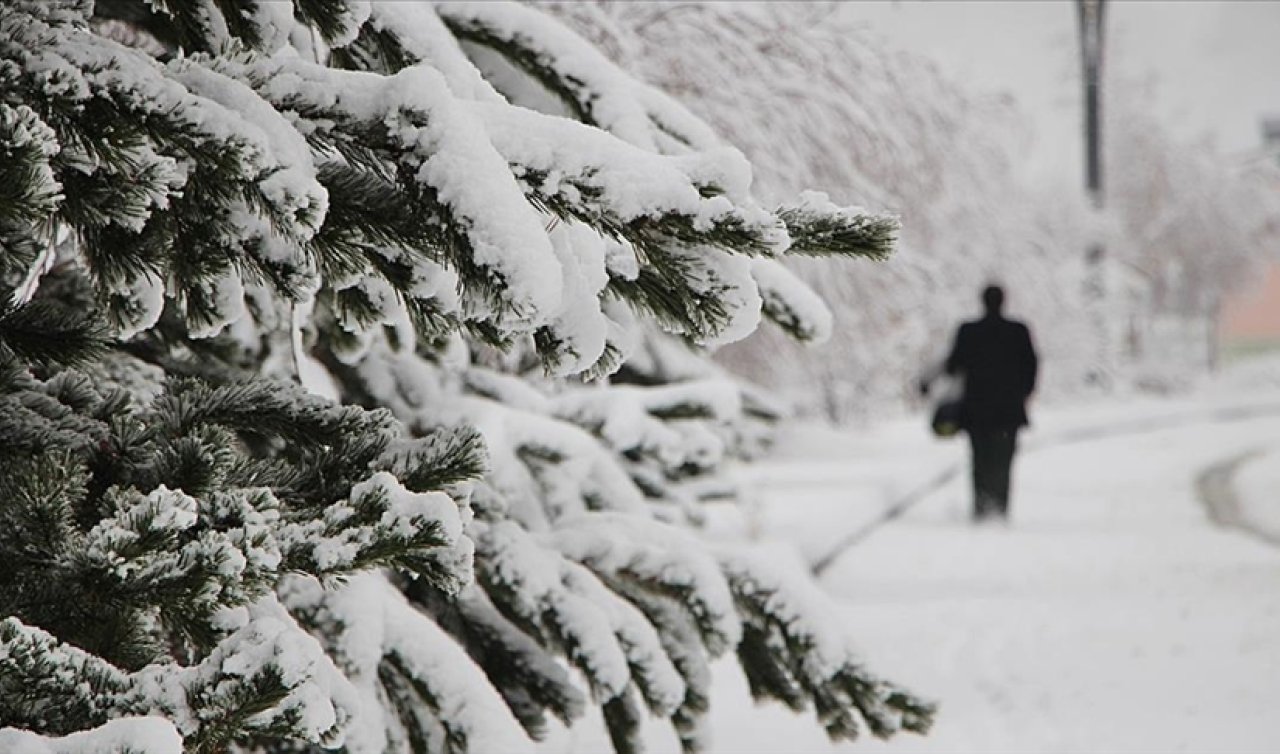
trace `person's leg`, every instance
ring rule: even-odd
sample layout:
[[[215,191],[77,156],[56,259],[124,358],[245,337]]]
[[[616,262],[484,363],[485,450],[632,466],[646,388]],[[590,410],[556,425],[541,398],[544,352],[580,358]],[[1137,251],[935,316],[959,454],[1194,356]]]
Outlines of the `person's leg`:
[[[991,474],[992,468],[991,436],[990,432],[972,430],[968,432],[970,437],[974,507],[973,514],[974,520],[982,520],[993,512],[993,495]]]
[[[1012,463],[1016,450],[1017,429],[1010,429],[993,434],[991,445],[992,449],[992,489],[995,506],[995,512],[1004,518],[1008,518]]]

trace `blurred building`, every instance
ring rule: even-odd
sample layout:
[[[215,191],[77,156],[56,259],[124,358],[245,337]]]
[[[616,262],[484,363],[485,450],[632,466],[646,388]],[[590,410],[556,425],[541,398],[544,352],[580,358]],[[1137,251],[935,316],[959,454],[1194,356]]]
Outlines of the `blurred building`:
[[[1225,302],[1220,321],[1222,346],[1230,353],[1239,353],[1280,348],[1280,263],[1273,262],[1253,284],[1238,292]]]
[[[1280,260],[1270,263],[1252,283],[1239,291],[1225,302],[1221,313],[1220,334],[1222,345],[1230,353],[1245,353],[1263,350],[1280,349]],[[1261,125],[1263,143],[1259,157],[1280,162],[1280,116],[1263,118]],[[1276,257],[1280,259],[1280,249],[1276,249]]]

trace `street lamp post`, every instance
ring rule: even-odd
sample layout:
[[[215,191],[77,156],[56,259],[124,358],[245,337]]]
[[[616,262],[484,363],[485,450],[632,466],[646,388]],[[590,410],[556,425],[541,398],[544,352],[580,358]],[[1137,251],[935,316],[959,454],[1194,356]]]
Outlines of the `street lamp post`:
[[[1076,0],[1083,84],[1084,167],[1085,187],[1096,220],[1100,220],[1104,204],[1101,138],[1101,81],[1104,45],[1104,23],[1106,0]],[[1084,291],[1093,333],[1098,350],[1097,359],[1087,378],[1094,382],[1106,380],[1110,364],[1109,329],[1102,303],[1105,293],[1104,251],[1100,223],[1094,222],[1085,252],[1086,265]]]
[[[1102,174],[1100,98],[1104,43],[1104,21],[1106,0],[1076,0],[1079,29],[1084,97],[1085,176],[1086,190],[1094,208],[1100,210],[1103,206],[1103,179]]]

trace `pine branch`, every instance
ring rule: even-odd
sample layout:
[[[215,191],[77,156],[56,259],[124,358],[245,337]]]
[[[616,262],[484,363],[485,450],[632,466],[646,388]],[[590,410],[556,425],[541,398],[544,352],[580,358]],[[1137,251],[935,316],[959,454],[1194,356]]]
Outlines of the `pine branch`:
[[[92,312],[72,310],[52,300],[37,299],[20,306],[13,306],[10,302],[0,307],[0,353],[27,362],[73,366],[88,363],[105,352],[107,345],[106,333]]]
[[[931,724],[936,708],[867,672],[852,656],[817,613],[820,596],[810,584],[787,578],[766,564],[743,553],[726,554],[721,561],[744,621],[743,641],[738,647],[738,656],[755,699],[777,699],[798,712],[812,704],[818,719],[832,740],[854,740],[865,730],[882,739],[903,730],[926,731]]]
[[[776,214],[785,224],[792,241],[787,253],[808,256],[858,256],[878,260],[887,259],[893,251],[901,223],[896,217],[885,215],[872,215],[859,210],[809,204],[780,208]]]
[[[583,716],[586,698],[573,684],[566,670],[553,655],[499,612],[481,589],[472,586],[453,598],[420,581],[413,581],[406,590],[412,600],[426,609],[437,623],[460,643],[480,666],[529,735],[536,740],[542,740],[548,732],[546,715],[548,711],[567,726]]]
[[[34,260],[33,252],[38,245],[36,229],[53,216],[63,198],[61,187],[54,175],[51,159],[59,149],[54,132],[29,106],[21,105],[14,107],[0,102],[0,247],[5,253],[2,263],[5,268],[16,264],[14,271],[21,271]]]
[[[421,437],[394,444],[370,465],[372,469],[391,471],[408,489],[418,492],[444,489],[460,482],[480,478],[489,466],[483,438],[479,432],[469,427],[448,428],[438,427]]]
[[[466,17],[461,14],[452,14],[446,7],[440,17],[458,39],[486,47],[500,54],[518,68],[533,77],[560,101],[576,120],[594,126],[601,124],[595,119],[592,93],[580,80],[561,74],[556,68],[554,56],[548,51],[539,49],[530,37],[518,33],[512,34],[478,17]]]

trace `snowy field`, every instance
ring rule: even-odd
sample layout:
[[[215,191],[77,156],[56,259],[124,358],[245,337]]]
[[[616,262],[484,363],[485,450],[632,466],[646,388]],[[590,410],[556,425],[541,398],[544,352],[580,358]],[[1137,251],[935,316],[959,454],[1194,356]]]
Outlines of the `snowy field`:
[[[1104,751],[1275,752],[1280,736],[1280,548],[1251,533],[1214,524],[1196,489],[1202,472],[1228,459],[1239,459],[1231,482],[1251,525],[1280,524],[1280,388],[1225,381],[1177,400],[1140,398],[1040,411],[1017,460],[1012,525],[969,525],[967,475],[959,474],[835,559],[821,582],[839,601],[839,613],[874,669],[941,703],[941,714],[931,736],[832,745],[812,720],[774,705],[753,706],[736,665],[720,662],[713,699],[713,750],[720,752],[1061,752]],[[781,438],[779,455],[750,472],[755,499],[740,518],[724,513],[723,535],[782,537],[790,544],[773,548],[780,566],[805,567],[850,533],[874,523],[886,506],[965,461],[965,442],[935,442],[917,419],[846,432],[800,426]],[[550,750],[587,752],[606,742],[585,729],[551,743]],[[655,724],[649,742],[654,752],[677,751],[675,739]]]

